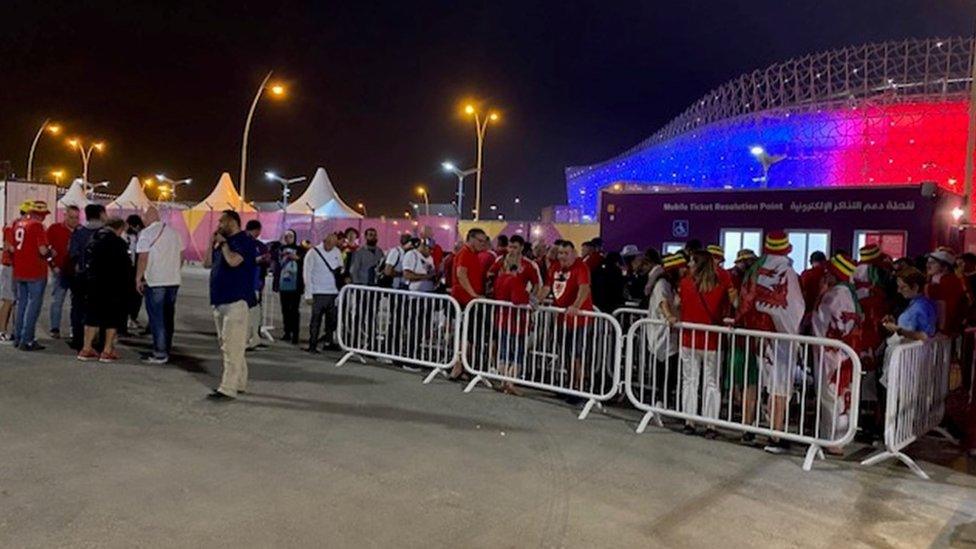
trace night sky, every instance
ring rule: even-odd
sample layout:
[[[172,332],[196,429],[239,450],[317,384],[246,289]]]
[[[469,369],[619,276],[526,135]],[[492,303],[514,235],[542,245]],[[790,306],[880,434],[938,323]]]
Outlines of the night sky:
[[[0,10],[0,75],[0,158],[12,161],[14,172],[23,175],[32,134],[47,115],[65,126],[69,134],[103,138],[108,144],[107,153],[92,160],[91,181],[110,180],[118,193],[130,176],[164,172],[174,177],[194,177],[194,188],[182,191],[186,197],[203,198],[224,170],[238,183],[240,141],[246,111],[259,81],[270,68],[290,87],[286,101],[261,101],[250,139],[248,199],[276,200],[279,188],[263,179],[263,171],[272,168],[287,176],[310,175],[319,164],[326,167],[341,196],[350,204],[365,200],[371,215],[402,213],[418,182],[429,186],[432,202],[450,202],[457,180],[440,171],[440,161],[450,158],[466,168],[475,162],[474,126],[460,111],[463,98],[477,98],[501,111],[502,123],[488,129],[483,208],[494,202],[511,217],[515,195],[523,197],[523,217],[535,217],[542,206],[565,202],[563,167],[603,160],[639,142],[707,91],[744,72],[808,53],[868,42],[917,37],[971,35],[976,27],[976,7],[965,1],[681,1],[522,2],[499,0],[476,2],[230,2],[224,7],[179,6],[174,2],[4,2]],[[59,140],[43,138],[35,162],[36,174],[64,167],[73,177],[80,173],[80,159]],[[473,177],[465,191],[473,198]]]

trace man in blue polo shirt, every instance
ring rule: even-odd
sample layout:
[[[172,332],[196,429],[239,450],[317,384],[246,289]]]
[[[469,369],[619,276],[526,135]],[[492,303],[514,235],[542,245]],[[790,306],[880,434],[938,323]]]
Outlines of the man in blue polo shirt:
[[[240,215],[232,210],[224,210],[221,216],[217,232],[213,235],[210,254],[205,259],[205,265],[211,266],[210,283],[211,303],[223,360],[223,373],[220,386],[206,397],[214,401],[232,401],[241,392],[245,392],[248,374],[245,354],[248,331],[248,309],[256,304],[255,283],[257,270],[255,239],[241,229]]]

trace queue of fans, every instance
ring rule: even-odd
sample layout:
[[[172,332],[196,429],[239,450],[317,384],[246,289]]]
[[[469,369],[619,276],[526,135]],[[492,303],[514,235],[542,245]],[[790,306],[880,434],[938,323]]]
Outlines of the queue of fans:
[[[767,233],[761,255],[747,249],[737,251],[732,266],[724,267],[725,250],[690,240],[682,251],[665,255],[631,245],[606,253],[599,238],[583,243],[578,252],[570,240],[531,244],[520,236],[498,236],[493,243],[484,230],[472,229],[452,249],[445,252],[426,227],[417,235],[401,234],[399,244],[385,251],[379,248],[377,230],[327,233],[320,243],[300,242],[292,229],[270,244],[260,240],[262,225],[255,219],[243,225],[237,212],[223,211],[204,263],[211,267],[211,298],[224,367],[221,385],[209,396],[216,400],[230,400],[247,389],[246,351],[262,348],[263,288],[268,272],[281,305],[284,340],[297,345],[302,339],[301,303],[310,305],[306,351],[313,353],[336,348],[337,295],[346,283],[423,292],[450,293],[464,308],[473,298],[488,297],[520,305],[547,302],[568,311],[597,310],[610,313],[622,307],[638,307],[660,321],[736,326],[771,332],[812,335],[844,341],[859,353],[865,373],[864,387],[875,389],[882,402],[885,388],[880,382],[886,349],[899,340],[919,340],[943,334],[958,341],[966,366],[972,362],[972,338],[961,338],[966,326],[976,326],[976,254],[958,256],[942,247],[921,258],[889,258],[873,243],[859,249],[857,260],[844,250],[812,253],[809,267],[798,274],[791,262],[789,239],[781,230]],[[42,221],[51,213],[42,200],[21,204],[21,217],[5,228],[0,284],[0,340],[27,352],[41,349],[35,333],[48,284],[51,299],[49,333],[55,339],[61,337],[63,304],[70,293],[70,343],[83,361],[118,361],[116,338],[130,327],[144,301],[154,345],[142,360],[157,364],[169,362],[173,343],[173,322],[184,243],[152,207],[141,217],[109,218],[102,206],[91,204],[84,209],[84,225],[78,208],[68,207],[63,220],[45,229]],[[664,329],[653,335],[664,356],[679,357],[683,370],[682,410],[717,414],[720,367],[713,338],[686,330],[675,345]],[[792,379],[785,361],[766,374],[775,429],[782,429]],[[756,359],[736,349],[731,366],[747,386],[743,392],[749,416],[758,397]],[[824,418],[843,413],[851,379],[841,373],[823,391],[831,396]],[[962,368],[962,387],[972,384],[970,367]],[[465,377],[459,362],[450,373],[453,379]],[[788,444],[773,440],[771,451]],[[518,393],[508,382],[500,389]]]

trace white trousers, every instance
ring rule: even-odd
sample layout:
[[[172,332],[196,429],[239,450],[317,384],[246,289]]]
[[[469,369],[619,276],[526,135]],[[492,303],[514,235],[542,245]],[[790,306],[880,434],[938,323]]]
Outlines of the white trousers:
[[[680,351],[681,377],[681,394],[682,412],[687,414],[700,415],[710,418],[718,418],[721,402],[719,383],[718,352],[713,350],[693,349],[682,347]],[[704,400],[701,412],[699,414],[699,394],[704,392]]]
[[[236,397],[238,392],[246,390],[248,372],[245,355],[248,332],[248,304],[242,300],[214,307],[213,312],[219,342],[222,353],[223,365],[222,379],[218,391],[228,396]]]

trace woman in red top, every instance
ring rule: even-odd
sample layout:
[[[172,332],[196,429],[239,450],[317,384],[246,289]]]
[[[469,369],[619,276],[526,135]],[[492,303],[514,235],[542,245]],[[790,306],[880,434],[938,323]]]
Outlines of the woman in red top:
[[[719,384],[719,368],[718,345],[721,334],[685,327],[681,331],[680,361],[681,365],[681,400],[683,413],[718,418],[721,399]],[[679,283],[679,296],[681,304],[681,322],[719,326],[729,311],[730,280],[717,274],[714,258],[706,251],[692,251],[688,274]],[[686,422],[684,433],[695,434],[695,428],[691,422]],[[699,413],[699,389],[704,385],[704,402]],[[710,427],[706,433],[706,438],[713,438],[718,434]]]
[[[965,291],[961,280],[954,271],[955,261],[955,256],[947,250],[940,249],[928,255],[926,266],[928,281],[925,291],[926,296],[936,303],[938,318],[938,331],[951,337],[961,333],[965,306]]]

